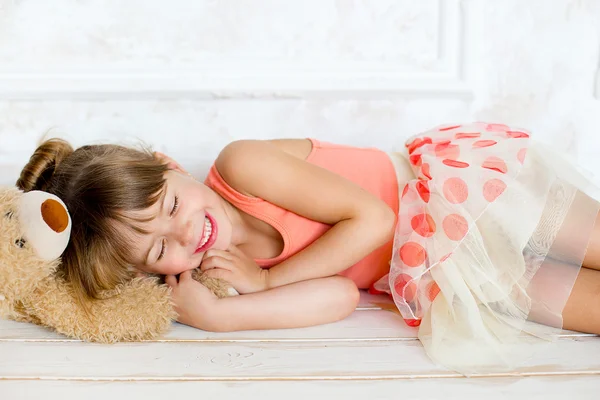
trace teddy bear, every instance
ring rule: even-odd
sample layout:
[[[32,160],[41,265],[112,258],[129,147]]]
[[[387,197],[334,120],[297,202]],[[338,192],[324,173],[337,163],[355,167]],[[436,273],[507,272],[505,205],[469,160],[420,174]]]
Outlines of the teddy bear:
[[[72,288],[59,272],[60,256],[69,242],[71,222],[67,208],[57,196],[41,191],[32,191],[25,193],[15,188],[0,187],[0,318],[33,323],[53,329],[62,334],[86,341],[107,343],[148,340],[166,333],[177,316],[170,300],[170,290],[157,276],[135,277],[109,291],[102,292],[101,299],[86,299],[84,304],[74,296]],[[239,294],[229,285],[223,281],[203,276],[198,270],[194,270],[193,277],[213,291],[220,298]]]

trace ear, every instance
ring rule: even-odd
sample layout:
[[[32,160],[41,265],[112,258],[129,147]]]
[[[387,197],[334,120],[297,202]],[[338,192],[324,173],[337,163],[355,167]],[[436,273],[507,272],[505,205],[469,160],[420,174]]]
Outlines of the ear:
[[[154,152],[153,154],[156,159],[162,162],[167,165],[169,169],[177,171],[187,175],[190,175],[182,166],[173,159],[163,153],[159,152]]]

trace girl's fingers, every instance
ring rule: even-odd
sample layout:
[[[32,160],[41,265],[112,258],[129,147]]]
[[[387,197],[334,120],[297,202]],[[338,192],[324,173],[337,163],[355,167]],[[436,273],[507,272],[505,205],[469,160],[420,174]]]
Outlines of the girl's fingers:
[[[179,275],[179,283],[186,281],[192,278],[192,271],[190,270],[186,270]]]
[[[224,259],[220,257],[214,257],[214,256],[207,259],[203,260],[201,264],[200,263],[200,268],[202,271],[206,271],[210,269],[218,268],[230,270],[234,264],[232,260]]]
[[[165,278],[165,283],[170,287],[176,287],[177,285],[177,278],[173,275],[166,275]]]

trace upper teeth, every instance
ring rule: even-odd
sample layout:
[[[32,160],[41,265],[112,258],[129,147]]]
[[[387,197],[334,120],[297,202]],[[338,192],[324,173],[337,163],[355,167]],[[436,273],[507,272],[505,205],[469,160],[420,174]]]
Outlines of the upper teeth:
[[[205,215],[204,226],[204,236],[198,248],[200,248],[205,245],[209,238],[210,238],[212,230],[212,225],[209,219]]]

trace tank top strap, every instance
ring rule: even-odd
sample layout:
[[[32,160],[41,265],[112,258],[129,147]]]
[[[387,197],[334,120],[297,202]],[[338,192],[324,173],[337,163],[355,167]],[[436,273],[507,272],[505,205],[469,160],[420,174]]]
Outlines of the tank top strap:
[[[244,195],[230,186],[222,177],[213,163],[204,182],[206,185],[214,190],[228,201],[238,206],[242,207],[246,205],[251,206],[264,202],[264,200],[260,198]]]

